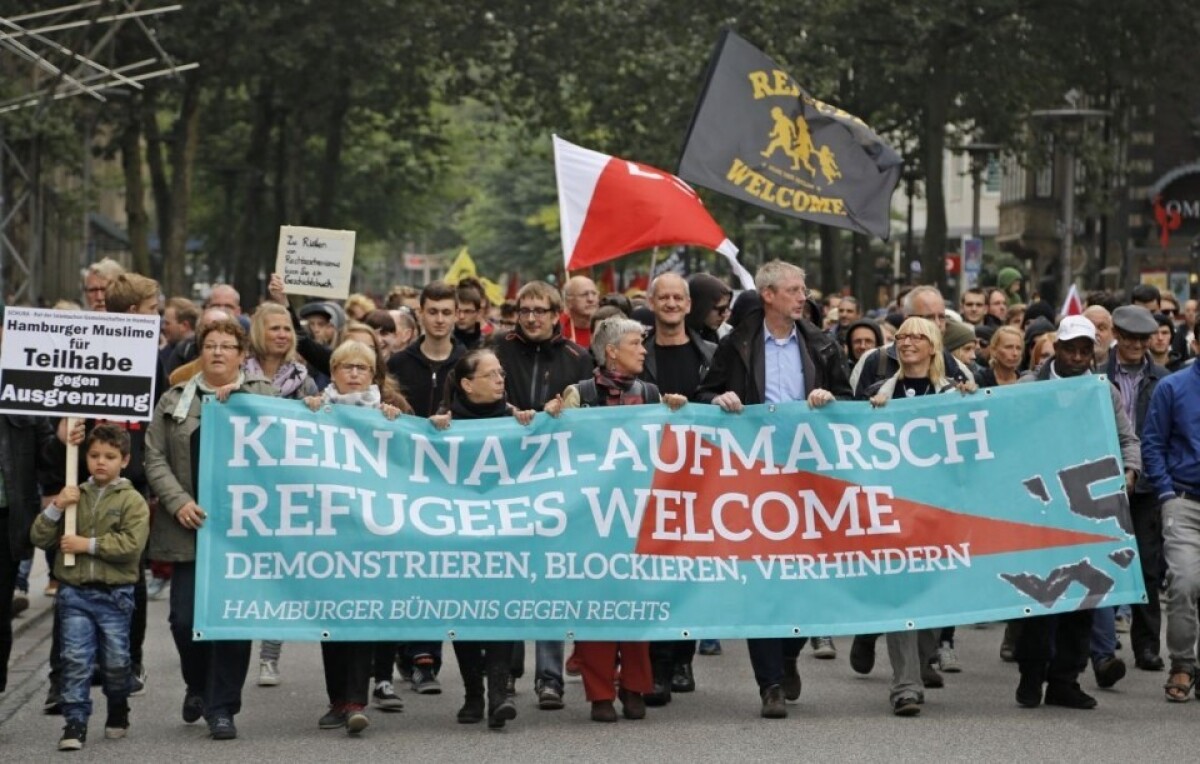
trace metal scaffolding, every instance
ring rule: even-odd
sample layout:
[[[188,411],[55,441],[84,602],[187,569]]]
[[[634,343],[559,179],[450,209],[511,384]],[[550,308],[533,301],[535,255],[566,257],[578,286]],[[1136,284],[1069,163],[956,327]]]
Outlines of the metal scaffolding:
[[[83,96],[104,104],[114,93],[144,90],[143,82],[197,68],[197,63],[179,64],[163,49],[147,20],[182,9],[180,4],[155,5],[137,0],[87,0],[0,18],[0,56],[12,56],[31,69],[29,82],[6,100],[0,100],[0,296],[19,302],[35,303],[42,297],[45,262],[43,255],[45,182],[42,177],[40,135],[35,130],[23,155],[18,154],[6,122],[9,115],[19,110],[34,109],[34,126],[56,101]],[[117,33],[127,24],[137,27],[154,52],[154,56],[112,68],[101,62],[110,55]],[[87,199],[90,189],[90,135],[85,136],[83,177],[84,207],[82,214],[83,239],[77,263],[82,268],[88,264],[90,227]]]

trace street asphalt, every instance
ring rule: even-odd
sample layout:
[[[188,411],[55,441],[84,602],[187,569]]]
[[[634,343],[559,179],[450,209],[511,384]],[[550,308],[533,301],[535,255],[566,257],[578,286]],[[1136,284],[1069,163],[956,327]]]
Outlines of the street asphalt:
[[[946,675],[946,688],[927,691],[923,713],[917,718],[894,718],[887,701],[890,670],[882,640],[877,668],[868,677],[854,674],[848,664],[849,638],[835,639],[840,652],[835,660],[818,660],[807,647],[799,660],[804,692],[784,720],[762,720],[744,641],[724,641],[724,655],[696,658],[697,692],[676,697],[666,708],[650,709],[647,719],[607,725],[590,721],[580,682],[569,681],[564,711],[538,711],[531,686],[533,649],[527,651],[529,666],[518,686],[519,717],[500,732],[454,722],[462,690],[451,649],[446,650],[442,695],[418,695],[405,687],[403,713],[371,712],[371,726],[358,738],[316,728],[326,704],[317,645],[285,643],[280,668],[283,683],[276,687],[256,687],[257,661],[250,670],[236,742],[211,742],[203,724],[185,725],[178,715],[184,689],[167,626],[167,602],[152,601],[146,651],[149,680],[146,695],[132,699],[131,729],[126,740],[110,741],[103,738],[103,697],[97,688],[93,693],[97,708],[84,752],[70,756],[87,761],[222,762],[440,761],[585,762],[619,759],[631,761],[974,761],[1164,761],[1183,755],[1200,719],[1200,700],[1180,705],[1166,703],[1161,687],[1166,675],[1133,669],[1127,640],[1121,655],[1131,664],[1129,675],[1112,690],[1098,690],[1089,670],[1083,688],[1099,697],[1099,707],[1091,712],[1056,708],[1022,709],[1015,704],[1016,668],[997,657],[1003,627],[961,627],[957,633],[963,673]],[[33,608],[20,618],[9,693],[0,696],[0,761],[21,762],[68,756],[55,751],[63,720],[42,714],[49,633],[49,600],[40,593],[45,578],[35,573]]]

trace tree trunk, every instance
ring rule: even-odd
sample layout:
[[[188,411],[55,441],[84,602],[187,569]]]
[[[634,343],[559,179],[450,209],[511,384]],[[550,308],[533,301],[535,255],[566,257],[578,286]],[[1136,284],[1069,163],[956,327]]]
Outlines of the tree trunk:
[[[344,75],[335,91],[336,96],[330,108],[325,147],[318,178],[318,204],[313,225],[329,227],[336,227],[334,219],[334,211],[344,138],[345,120],[351,105],[351,81]]]
[[[943,179],[943,154],[945,147],[945,131],[951,99],[950,78],[944,46],[935,43],[930,52],[929,76],[926,83],[921,142],[924,156],[925,182],[927,214],[922,253],[922,267],[921,282],[945,288],[945,259],[947,228]]]
[[[238,226],[238,238],[231,271],[231,281],[240,292],[250,295],[257,290],[256,274],[263,256],[261,252],[268,235],[262,228],[271,224],[267,219],[267,178],[271,159],[270,140],[276,117],[273,100],[274,94],[274,83],[268,79],[261,82],[255,100],[254,120],[244,162],[246,169],[246,195],[243,214]]]
[[[159,249],[157,257],[158,266],[155,270],[161,278],[165,278],[165,251],[166,243],[171,234],[171,218],[170,185],[167,177],[166,162],[164,158],[164,144],[157,120],[157,104],[156,91],[148,87],[142,99],[142,129],[146,139],[146,154],[154,203],[159,242]],[[163,283],[164,294],[172,295]]]
[[[838,264],[840,263],[839,231],[831,226],[819,225],[820,245],[820,288],[827,295],[840,289],[838,274],[840,269]]]
[[[141,117],[138,104],[132,102],[120,138],[121,159],[125,183],[125,205],[133,271],[161,279],[162,275],[153,268],[150,260],[148,236],[149,230],[149,219],[145,204],[145,184],[143,178],[143,163],[141,151]]]
[[[201,88],[199,77],[184,75],[185,83],[179,112],[174,126],[170,152],[171,168],[172,172],[170,194],[171,229],[169,238],[164,240],[163,253],[163,289],[167,295],[190,294],[189,285],[185,283],[186,247],[188,229],[187,225],[195,158],[199,140],[199,125]]]
[[[876,306],[877,298],[875,258],[871,251],[870,240],[867,235],[856,233],[853,237],[854,242],[851,280],[852,294],[857,298],[861,311],[864,312]]]

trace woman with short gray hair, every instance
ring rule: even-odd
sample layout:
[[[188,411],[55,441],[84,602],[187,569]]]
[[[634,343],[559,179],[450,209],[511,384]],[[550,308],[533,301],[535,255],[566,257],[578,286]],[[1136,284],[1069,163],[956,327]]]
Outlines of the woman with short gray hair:
[[[655,384],[639,379],[647,352],[643,344],[643,325],[639,322],[619,315],[600,322],[593,336],[592,349],[598,363],[593,376],[568,387],[563,394],[546,404],[544,410],[557,418],[567,408],[621,405],[634,405],[663,402],[675,411],[686,403],[687,397],[676,394],[661,394]],[[582,641],[575,644],[575,658],[581,669],[586,697],[592,703],[591,718],[599,722],[616,722],[618,717],[613,702],[618,696],[622,703],[624,716],[628,719],[643,719],[646,713],[644,694],[654,691],[648,642]]]

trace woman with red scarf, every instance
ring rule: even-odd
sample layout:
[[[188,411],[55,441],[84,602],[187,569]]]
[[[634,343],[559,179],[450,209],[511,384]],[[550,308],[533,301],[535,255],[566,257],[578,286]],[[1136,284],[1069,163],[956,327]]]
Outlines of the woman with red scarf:
[[[592,377],[567,388],[563,395],[545,405],[545,411],[557,417],[563,409],[591,406],[636,405],[663,402],[675,411],[687,402],[686,396],[671,394],[662,395],[654,384],[637,379],[643,368],[646,351],[643,345],[643,325],[620,315],[605,320],[597,326],[591,347],[599,365]],[[580,665],[586,697],[592,703],[591,718],[596,722],[616,722],[618,717],[613,702],[618,696],[621,700],[623,713],[627,719],[643,719],[646,713],[643,695],[652,691],[653,683],[648,642],[588,642],[576,642],[574,656]],[[613,690],[619,682],[620,691]]]

